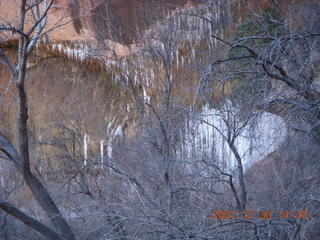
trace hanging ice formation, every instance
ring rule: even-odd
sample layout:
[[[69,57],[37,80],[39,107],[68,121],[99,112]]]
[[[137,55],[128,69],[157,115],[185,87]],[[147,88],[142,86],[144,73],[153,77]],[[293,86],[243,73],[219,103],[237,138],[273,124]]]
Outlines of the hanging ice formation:
[[[187,121],[181,141],[182,143],[181,153],[185,154],[190,157],[195,155],[203,153],[221,163],[227,161],[230,168],[236,167],[236,161],[234,156],[224,137],[227,136],[228,127],[227,126],[223,119],[225,118],[227,113],[220,109],[211,109],[207,106],[204,106],[199,119]],[[247,167],[255,161],[263,159],[266,155],[275,150],[278,145],[283,141],[286,134],[285,124],[281,118],[277,116],[268,113],[264,113],[261,117],[260,121],[254,127],[251,125],[247,125],[239,136],[236,138],[235,145],[243,160],[245,167]]]
[[[84,137],[84,144],[83,142],[84,146],[84,166],[88,165],[87,164],[88,154],[88,141],[89,137],[85,132]]]
[[[104,159],[104,140],[101,140],[100,143],[100,160],[103,165]]]
[[[200,44],[203,44],[210,52],[217,43],[216,39],[211,37],[213,28],[212,30],[208,20],[218,23],[221,16],[221,2],[217,1],[213,8],[200,9],[200,11],[193,9],[183,10],[173,15],[161,24],[173,23],[173,29],[172,34],[177,34],[177,45],[171,50],[162,43],[154,43],[159,47],[159,51],[165,52],[169,51],[171,62],[175,64],[177,69],[183,69],[195,59],[200,58],[197,50]],[[143,60],[137,53],[135,61],[130,61],[125,58],[115,61],[114,59],[106,57],[97,57],[96,50],[96,46],[85,43],[68,44],[64,43],[54,43],[52,44],[46,44],[48,49],[64,54],[69,58],[82,62],[87,59],[94,58],[102,60],[106,69],[115,65],[119,68],[119,72],[112,70],[112,77],[115,82],[122,81],[123,77],[127,83],[131,78],[135,84],[142,84],[143,98],[146,103],[151,103],[151,98],[147,93],[154,83],[158,73],[151,67],[147,70]],[[184,135],[184,143],[181,147],[181,151],[186,151],[190,155],[194,151],[209,151],[213,152],[221,159],[226,156],[233,156],[221,136],[211,127],[202,123],[194,125],[194,121],[186,123],[186,127]],[[100,156],[102,163],[104,159],[104,152],[106,149],[108,158],[112,158],[112,142],[115,137],[121,137],[123,134],[121,125],[115,127],[115,121],[113,118],[108,127],[108,138],[104,140],[100,141]],[[246,139],[249,135],[249,130],[245,130],[242,136],[235,142],[248,163],[252,159],[257,159],[259,154],[256,150],[252,150],[250,156],[244,152],[249,147],[249,143]],[[218,125],[220,129],[224,129],[223,124],[219,118],[215,116],[215,110],[204,107],[202,114],[206,121]],[[84,164],[87,165],[88,151],[88,141],[89,137],[86,133],[83,140],[84,148]],[[190,142],[186,141],[191,138],[190,126],[196,126],[195,137]],[[265,122],[256,129],[260,129],[267,128],[269,123]],[[267,151],[267,147],[263,147],[260,159]],[[182,48],[187,49],[189,55],[180,52]],[[260,142],[256,140],[252,140],[255,147]],[[126,108],[128,113],[130,112],[130,107],[128,104]],[[231,17],[230,8],[227,16]],[[197,17],[196,14],[202,14],[202,17]],[[264,133],[269,131],[255,130]],[[269,144],[271,140],[265,140],[268,144]],[[135,62],[133,67],[131,62]]]

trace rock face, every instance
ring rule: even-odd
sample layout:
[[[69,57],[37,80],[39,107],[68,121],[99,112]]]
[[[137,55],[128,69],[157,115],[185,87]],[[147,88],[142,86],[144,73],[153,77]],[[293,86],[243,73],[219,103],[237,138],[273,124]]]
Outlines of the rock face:
[[[103,43],[106,39],[116,42],[124,56],[130,52],[128,46],[136,42],[146,29],[156,22],[170,14],[177,9],[183,7],[191,7],[202,2],[198,0],[194,1],[181,0],[171,1],[167,0],[161,1],[160,4],[153,1],[123,0],[112,1],[92,0],[83,0],[79,1],[69,0],[56,0],[49,14],[48,23],[48,30],[56,23],[64,25],[45,35],[45,41],[63,43],[60,50],[66,54],[54,55],[47,55],[48,50],[45,43],[30,60],[27,82],[31,121],[36,124],[47,117],[61,121],[63,116],[58,116],[58,112],[63,113],[65,119],[81,119],[81,123],[88,132],[97,138],[101,138],[105,133],[100,129],[106,129],[108,124],[114,119],[118,119],[117,113],[127,113],[132,100],[123,88],[116,85],[106,71],[96,68],[90,68],[88,64],[66,59],[74,57],[74,53],[70,50],[75,43],[81,42],[83,47],[93,44]],[[8,85],[10,76],[2,64],[0,68],[1,74],[0,85],[4,87],[0,91],[1,95],[8,86],[8,93],[2,103],[1,126],[9,133],[15,132],[9,130],[15,121],[15,112],[14,87]],[[15,25],[17,24],[18,6],[19,0],[5,0],[0,2],[0,15],[2,19]],[[0,43],[5,45],[16,38],[14,36]],[[155,17],[149,11],[158,12]],[[11,52],[10,56],[14,57],[15,53]],[[31,24],[31,16],[27,19]],[[117,99],[112,101],[114,95]]]
[[[90,59],[91,50],[111,42],[115,44],[117,53],[122,57],[133,56],[132,62],[138,61],[136,56],[132,54],[141,40],[152,27],[183,9],[195,8],[203,5],[206,0],[55,0],[54,8],[50,11],[48,29],[58,22],[63,25],[55,30],[46,34],[44,40],[31,57],[29,62],[26,82],[28,97],[30,130],[32,134],[31,143],[41,142],[60,134],[56,127],[73,126],[81,129],[80,143],[84,145],[82,151],[84,155],[88,154],[87,144],[98,145],[102,156],[112,154],[112,138],[127,136],[132,133],[137,121],[137,116],[133,97],[126,89],[116,82],[117,77],[102,64],[96,64],[102,59]],[[301,166],[304,162],[299,158],[289,161],[291,157],[298,156],[299,151],[289,156],[285,156],[285,152],[275,151],[267,156],[264,160],[256,163],[249,169],[246,178],[251,182],[255,182],[254,186],[250,186],[248,192],[257,194],[250,196],[249,205],[253,207],[259,204],[270,204],[274,199],[278,200],[284,194],[291,190],[288,180],[293,173],[289,170]],[[255,10],[277,4],[288,6],[290,0],[275,1],[247,0],[236,1],[232,8],[225,8],[224,4],[230,0],[220,0],[215,9],[216,23],[214,28],[226,34],[228,30],[232,31],[246,17],[248,8]],[[15,97],[16,92],[15,87],[10,81],[10,75],[5,67],[0,64],[0,130],[12,139],[16,139],[15,132],[17,105]],[[190,67],[196,68],[198,63],[203,64],[203,57],[198,54],[196,50],[180,48],[175,51],[174,60],[182,73],[189,71]],[[175,87],[175,94],[180,100],[190,104],[193,94],[192,83],[182,74]],[[0,17],[16,25],[18,0],[0,0]],[[11,58],[15,59],[15,36],[10,36],[6,41],[0,42],[0,47],[4,47]],[[152,99],[152,90],[139,85],[140,91],[145,99]],[[312,157],[306,159],[310,163],[308,169],[311,170],[314,163],[311,159],[317,159],[320,150],[312,152]],[[265,183],[277,177],[279,182],[274,191],[274,185]],[[298,180],[307,179],[308,172],[299,172]],[[152,71],[148,82],[157,80]],[[301,151],[308,157],[308,150],[306,145]],[[212,44],[215,50],[220,46]],[[211,48],[206,54],[214,52]],[[197,39],[200,46],[202,39]],[[88,53],[83,50],[90,49]]]
[[[74,60],[75,44],[82,42],[78,54],[84,48],[93,44],[103,44],[106,39],[117,43],[123,56],[131,52],[128,47],[136,42],[150,26],[172,14],[179,8],[193,7],[203,2],[199,0],[152,1],[124,0],[109,1],[95,0],[83,0],[79,1],[67,0],[56,0],[48,18],[48,30],[57,22],[64,25],[45,35],[45,42],[37,50],[28,63],[29,68],[27,82],[31,121],[37,126],[40,121],[45,118],[55,119],[55,121],[62,121],[62,115],[58,116],[57,112],[63,113],[65,120],[81,119],[82,126],[92,135],[101,140],[105,132],[100,129],[107,129],[108,124],[114,119],[118,119],[121,114],[121,119],[130,118],[124,116],[129,108],[133,109],[132,100],[124,89],[114,83],[110,74],[100,68],[90,67],[88,63],[82,63]],[[10,75],[2,64],[0,68],[1,76],[0,82],[1,88],[0,93],[8,92],[1,101],[1,127],[9,134],[14,133],[11,128],[15,120],[16,103],[14,98],[15,90],[9,82]],[[18,6],[19,0],[2,0],[0,4],[0,17],[13,25],[17,25]],[[7,41],[0,41],[1,45],[8,49],[14,45],[15,36],[5,36]],[[60,43],[54,48],[49,48],[49,43]],[[52,49],[63,52],[63,54],[52,54]],[[15,54],[11,49],[10,55],[14,58]],[[31,24],[31,16],[27,19]],[[113,96],[117,98],[112,100]]]
[[[106,38],[124,45],[130,45],[137,41],[147,29],[158,21],[170,15],[178,9],[185,8],[191,8],[203,3],[203,0],[163,0],[159,1],[141,0],[59,0],[55,0],[54,5],[49,13],[49,19],[48,30],[57,23],[63,26],[47,34],[47,39],[53,41],[82,41],[103,42]],[[18,6],[19,0],[4,0],[0,2],[0,17],[8,22],[17,24]],[[32,21],[31,15],[28,21]]]
[[[135,116],[132,112],[134,105],[131,97],[125,89],[114,83],[114,78],[104,69],[93,67],[87,62],[77,61],[75,54],[84,54],[82,50],[93,45],[101,46],[110,41],[117,44],[117,52],[122,56],[127,56],[132,53],[135,46],[152,26],[175,14],[178,10],[198,7],[206,2],[202,0],[164,0],[158,1],[142,0],[55,0],[54,7],[49,11],[48,29],[58,22],[62,26],[46,34],[44,41],[30,60],[27,83],[31,121],[39,132],[39,126],[45,128],[45,125],[39,124],[45,119],[51,119],[55,121],[74,121],[78,119],[86,132],[101,141],[106,133],[108,126],[113,120],[119,122],[114,125],[115,130],[130,120],[134,121]],[[216,18],[215,28],[224,30],[233,29],[245,17],[248,8],[256,9],[272,5],[274,1],[259,1],[255,0],[247,1],[239,0],[227,9],[225,4],[230,2],[217,1],[214,9]],[[14,88],[9,83],[10,76],[4,67],[0,66],[1,77],[0,82],[1,87],[0,94],[6,92],[5,101],[1,101],[1,127],[9,134],[13,133],[12,126],[15,121],[15,107]],[[17,21],[18,0],[0,0],[0,17],[15,25]],[[188,60],[188,55],[178,50],[175,59],[181,65]],[[182,79],[177,85],[180,96],[186,95],[182,91],[185,84]],[[3,47],[10,42],[14,42],[15,36],[10,36],[6,41],[0,42]],[[286,5],[289,1],[280,1],[280,4]],[[37,138],[43,134],[35,132]],[[64,54],[56,54],[56,50]],[[195,60],[198,56],[193,52]],[[31,22],[31,15],[27,21]],[[186,21],[187,25],[192,21]]]
[[[52,58],[40,62],[29,70],[27,76],[27,91],[29,96],[29,109],[31,118],[31,122],[39,131],[37,135],[41,135],[41,128],[46,127],[42,123],[46,122],[57,123],[63,121],[77,121],[89,134],[98,138],[103,138],[103,131],[100,129],[106,129],[105,124],[113,119],[125,119],[127,105],[130,105],[132,101],[129,95],[120,86],[115,84],[111,79],[111,75],[105,72],[101,72],[79,63],[62,58]],[[11,129],[11,123],[15,123],[16,103],[14,96],[15,93],[14,86],[9,86],[9,92],[1,103],[3,115],[1,114],[2,122],[1,127],[6,126],[6,130]],[[8,74],[5,70],[1,69],[4,74]],[[5,84],[1,81],[4,86]]]
[[[52,8],[49,12],[49,18],[48,29],[60,24],[62,26],[47,34],[46,39],[52,41],[68,41],[103,42],[107,39],[111,40],[125,46],[128,46],[138,41],[148,29],[156,23],[182,9],[193,8],[205,4],[206,0],[163,0],[159,1],[149,0],[55,0]],[[233,2],[229,0],[227,1],[216,1],[219,18],[220,18],[216,27],[218,28],[222,26],[227,28],[233,25],[235,21],[238,21],[244,18],[248,9],[256,10],[270,6],[275,6],[275,1],[260,1],[254,0],[246,1],[242,0],[234,1],[232,8],[224,8],[223,5]],[[18,6],[20,0],[2,0],[0,3],[0,14],[1,18],[10,23],[17,24]],[[278,1],[279,6],[288,6],[289,0]],[[33,18],[29,15],[29,24]]]
[[[202,3],[202,0],[164,0],[160,1],[136,0],[101,1],[91,0],[84,0],[80,1],[70,1],[68,5],[70,9],[71,16],[75,17],[80,15],[84,15],[84,17],[75,20],[73,24],[75,31],[80,34],[89,30],[94,33],[98,40],[111,39],[125,45],[129,45],[139,40],[145,31],[156,22],[164,18],[169,15],[178,8],[190,7],[194,7]]]

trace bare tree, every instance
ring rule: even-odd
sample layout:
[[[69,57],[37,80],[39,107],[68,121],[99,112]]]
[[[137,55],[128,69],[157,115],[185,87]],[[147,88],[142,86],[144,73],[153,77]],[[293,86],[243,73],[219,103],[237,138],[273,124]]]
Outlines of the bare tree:
[[[287,15],[277,9],[268,9],[260,13],[252,13],[247,21],[238,29],[236,37],[231,41],[226,40],[214,34],[211,36],[229,48],[229,57],[217,60],[210,65],[209,72],[214,71],[226,72],[232,82],[236,80],[246,84],[247,88],[251,88],[255,85],[257,91],[256,96],[262,98],[254,103],[257,109],[270,112],[284,118],[291,129],[310,135],[317,139],[319,134],[318,132],[319,118],[318,113],[319,91],[318,87],[317,64],[319,57],[318,45],[319,33],[318,25],[319,21],[317,14],[319,7],[318,3],[304,3],[301,5],[294,5]],[[308,17],[302,17],[304,13],[308,13]],[[260,90],[256,87],[263,86]]]
[[[8,32],[17,35],[19,43],[18,50],[18,61],[16,65],[11,61],[4,51],[0,50],[1,62],[7,66],[11,74],[11,78],[17,89],[19,102],[19,110],[17,118],[18,138],[18,151],[5,135],[0,134],[0,148],[3,155],[11,161],[20,172],[36,199],[48,216],[54,228],[54,230],[46,226],[37,220],[21,211],[4,200],[0,200],[0,206],[2,210],[15,217],[24,223],[45,236],[50,239],[68,239],[73,240],[75,237],[70,227],[66,221],[52,198],[40,180],[32,173],[30,163],[30,151],[28,127],[28,111],[27,96],[25,88],[25,81],[27,69],[27,62],[30,55],[36,44],[44,33],[46,32],[45,28],[46,26],[48,13],[54,2],[45,0],[37,1],[29,1],[21,0],[19,6],[19,14],[18,25],[14,26],[7,22],[3,22],[0,28],[1,32]],[[27,16],[30,12],[33,17],[33,22],[27,30]]]
[[[188,38],[190,33],[176,25],[180,20],[170,16],[165,22],[156,21],[151,30],[147,31],[138,46],[140,51],[129,56],[120,57],[110,42],[103,41],[106,33],[97,34],[100,44],[104,44],[109,55],[103,59],[116,82],[129,92],[136,106],[131,122],[134,133],[124,139],[121,128],[114,135],[107,129],[107,134],[112,144],[112,153],[105,154],[106,158],[101,161],[99,152],[93,148],[88,155],[82,150],[85,133],[78,122],[74,124],[53,124],[56,135],[39,143],[55,149],[54,154],[49,161],[57,163],[59,171],[54,172],[56,179],[47,182],[59,187],[60,199],[65,199],[75,222],[80,221],[82,237],[88,239],[245,239],[298,239],[304,226],[303,222],[296,218],[284,219],[277,218],[258,221],[251,219],[224,219],[223,210],[247,211],[250,207],[253,188],[265,197],[265,201],[257,201],[258,208],[269,206],[287,206],[318,204],[317,186],[319,178],[303,179],[300,163],[292,166],[294,179],[287,180],[284,176],[286,172],[280,168],[263,169],[269,174],[262,181],[270,180],[277,190],[256,189],[262,186],[250,181],[244,169],[244,155],[237,145],[237,141],[256,118],[260,110],[278,114],[297,130],[317,135],[318,113],[318,83],[311,77],[317,73],[314,61],[318,55],[318,27],[319,17],[312,15],[307,25],[288,21],[272,9],[258,14],[252,13],[251,18],[237,29],[237,35],[233,42],[213,34],[212,38],[226,46],[226,55],[220,59],[214,59],[219,53],[209,51],[208,43],[199,37],[196,45]],[[4,212],[17,218],[49,239],[75,239],[74,235],[45,186],[31,170],[30,161],[31,138],[26,91],[24,86],[27,59],[39,38],[45,33],[46,17],[52,2],[40,1],[28,6],[26,1],[21,1],[20,24],[17,28],[5,23],[1,28],[2,31],[14,32],[19,38],[18,64],[14,65],[5,53],[1,51],[1,59],[12,72],[12,81],[17,86],[19,103],[18,130],[19,142],[18,151],[6,135],[0,134],[1,157],[13,163],[52,222],[53,228],[46,226],[31,216],[24,213],[1,197],[0,207]],[[211,135],[204,140],[199,132],[199,124],[205,125],[221,137],[223,142],[212,141],[214,145],[225,144],[229,151],[221,157],[204,143]],[[188,16],[182,26],[199,16],[197,10],[201,13],[212,14],[212,18],[200,17],[214,30],[214,11],[219,1],[209,1],[212,12],[200,8],[180,15]],[[190,52],[194,51],[183,45],[194,44],[198,55],[215,54],[213,62],[206,66]],[[184,85],[187,78],[200,80],[194,97],[179,87]],[[310,150],[306,147],[301,154],[299,149],[287,156],[284,149],[280,155],[284,158],[302,157],[309,160],[316,157],[319,151],[315,149],[309,158],[303,157]],[[36,17],[32,30],[25,31],[25,15],[33,9]],[[195,68],[190,70],[191,64],[180,64],[187,58],[194,60],[201,69],[206,69],[203,75]],[[214,220],[210,218],[212,209],[221,209],[221,215]],[[183,92],[191,105],[181,103],[177,92]],[[204,110],[207,106],[216,106],[209,116]],[[106,19],[107,25],[117,29],[113,19]],[[222,124],[209,122],[208,117],[218,118]],[[219,103],[213,96],[218,92],[223,100]],[[284,189],[290,192],[280,199],[280,192]],[[236,166],[229,167],[233,158]],[[304,118],[302,122],[294,122],[300,117]],[[313,161],[309,166],[317,166]],[[285,189],[280,185],[290,185]],[[181,53],[185,58],[179,60]]]
[[[292,6],[288,7],[287,11],[277,8],[268,8],[258,13],[250,12],[247,20],[240,25],[233,40],[229,40],[222,37],[217,33],[213,33],[212,37],[225,47],[226,51],[224,56],[214,60],[209,65],[199,83],[196,100],[200,100],[204,93],[212,93],[214,82],[222,82],[233,86],[226,96],[243,112],[248,113],[250,117],[259,111],[269,112],[283,118],[287,124],[290,138],[297,138],[296,146],[287,143],[288,151],[292,151],[296,148],[300,149],[299,160],[301,167],[294,166],[295,173],[288,173],[284,170],[280,173],[279,166],[270,164],[272,185],[281,188],[278,178],[283,175],[280,179],[286,183],[286,191],[292,190],[300,197],[294,197],[290,194],[284,194],[282,198],[271,195],[274,203],[279,207],[279,205],[295,209],[297,205],[311,208],[312,204],[306,194],[318,187],[318,183],[301,177],[304,169],[318,168],[318,166],[304,154],[301,145],[304,143],[297,144],[298,141],[307,141],[310,148],[309,153],[317,151],[318,147],[313,141],[319,141],[319,70],[317,66],[319,59],[319,4],[310,2],[297,3],[293,2]],[[313,220],[318,219],[317,213],[307,222],[303,223],[293,217],[293,222],[288,222],[290,227],[285,229],[279,224],[273,226],[271,232],[258,225],[258,230],[262,231],[261,238],[267,234],[285,238],[297,239],[303,235],[301,229],[311,224]],[[232,149],[232,142],[228,141],[228,137],[233,136],[228,133],[225,138]],[[291,174],[295,174],[297,182],[293,181],[288,184],[292,176]],[[282,154],[279,161],[283,161],[288,158]],[[246,122],[240,114],[236,119]],[[207,22],[212,24],[211,19],[207,18]],[[261,186],[266,183],[261,183],[255,187]],[[240,190],[241,186],[241,179],[239,178]],[[248,179],[245,187],[248,188]],[[312,176],[317,178],[316,173]],[[282,235],[278,232],[284,231]]]

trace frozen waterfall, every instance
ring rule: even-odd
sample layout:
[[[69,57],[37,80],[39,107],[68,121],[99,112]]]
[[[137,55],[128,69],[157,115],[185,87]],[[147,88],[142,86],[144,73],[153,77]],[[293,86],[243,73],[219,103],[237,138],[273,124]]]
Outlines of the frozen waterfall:
[[[206,105],[202,110],[199,118],[186,122],[185,133],[182,150],[183,152],[187,152],[187,156],[191,157],[195,153],[199,154],[200,153],[213,157],[217,162],[224,163],[229,167],[232,168],[236,166],[236,160],[226,140],[228,133],[228,128],[225,116],[227,113],[219,109],[211,109]],[[286,135],[286,127],[284,122],[280,117],[267,113],[263,113],[255,123],[247,124],[236,138],[234,144],[242,158],[243,162],[245,168],[249,167],[255,161],[261,160],[271,152],[275,151]],[[242,123],[238,122],[239,126],[234,126],[234,131],[240,129]]]

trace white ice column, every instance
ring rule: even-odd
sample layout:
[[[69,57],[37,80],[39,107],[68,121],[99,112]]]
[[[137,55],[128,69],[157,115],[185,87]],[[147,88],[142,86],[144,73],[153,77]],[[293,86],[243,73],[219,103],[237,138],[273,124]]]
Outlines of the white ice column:
[[[107,153],[108,153],[107,156],[108,154],[108,159],[111,159],[112,157],[112,144],[110,139],[108,142]]]
[[[88,135],[86,134],[84,134],[84,164],[86,167],[87,163],[88,151]]]
[[[104,161],[104,140],[101,140],[100,143],[100,158],[102,165]]]

